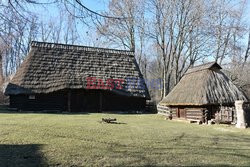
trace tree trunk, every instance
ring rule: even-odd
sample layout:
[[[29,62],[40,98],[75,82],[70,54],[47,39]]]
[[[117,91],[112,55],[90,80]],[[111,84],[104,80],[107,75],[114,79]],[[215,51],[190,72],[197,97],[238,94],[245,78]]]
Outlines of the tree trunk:
[[[0,52],[0,80],[1,92],[2,90],[2,89],[4,81],[3,73],[2,62],[2,55]]]

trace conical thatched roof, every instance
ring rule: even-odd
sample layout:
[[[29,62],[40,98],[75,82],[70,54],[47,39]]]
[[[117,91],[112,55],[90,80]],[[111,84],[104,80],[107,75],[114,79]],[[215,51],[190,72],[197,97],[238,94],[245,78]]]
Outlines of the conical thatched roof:
[[[239,90],[225,74],[220,70],[221,68],[217,63],[213,62],[190,68],[186,73],[177,85],[173,89],[160,103],[160,105],[172,106],[181,105],[195,105],[228,104],[233,104],[237,100],[242,100],[247,101],[247,99],[243,92]]]
[[[129,51],[109,49],[61,44],[37,42],[31,42],[31,49],[28,55],[7,87],[5,93],[6,95],[15,94],[46,93],[48,93],[63,89],[85,89],[87,85],[87,77],[96,77],[97,79],[101,79],[105,82],[108,78],[115,79],[124,79],[125,81],[121,90],[117,89],[109,90],[116,93],[129,96],[149,98],[149,94],[141,73],[135,60],[134,53]],[[142,80],[142,86],[135,85],[131,85],[139,82],[132,82],[128,84],[127,79],[132,79]]]

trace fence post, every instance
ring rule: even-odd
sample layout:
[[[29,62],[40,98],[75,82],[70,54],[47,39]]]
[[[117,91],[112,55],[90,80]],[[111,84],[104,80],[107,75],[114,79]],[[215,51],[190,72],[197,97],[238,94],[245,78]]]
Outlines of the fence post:
[[[237,120],[236,127],[239,128],[246,128],[246,123],[245,112],[243,108],[244,101],[240,100],[236,101],[235,100],[235,104],[236,112]]]

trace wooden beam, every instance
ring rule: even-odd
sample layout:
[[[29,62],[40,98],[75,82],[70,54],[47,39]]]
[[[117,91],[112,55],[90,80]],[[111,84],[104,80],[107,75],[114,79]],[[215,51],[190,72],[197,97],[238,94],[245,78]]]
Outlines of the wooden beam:
[[[69,90],[67,96],[67,100],[68,112],[71,112],[71,90]]]
[[[103,99],[102,95],[103,96],[101,91],[100,90],[99,97],[99,111],[101,114],[102,111]]]

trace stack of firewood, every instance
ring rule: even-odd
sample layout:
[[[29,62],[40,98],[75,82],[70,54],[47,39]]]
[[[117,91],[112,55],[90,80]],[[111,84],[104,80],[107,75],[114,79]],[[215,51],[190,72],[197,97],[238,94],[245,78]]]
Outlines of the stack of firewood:
[[[102,118],[102,122],[109,123],[116,123],[117,119],[115,118]]]

